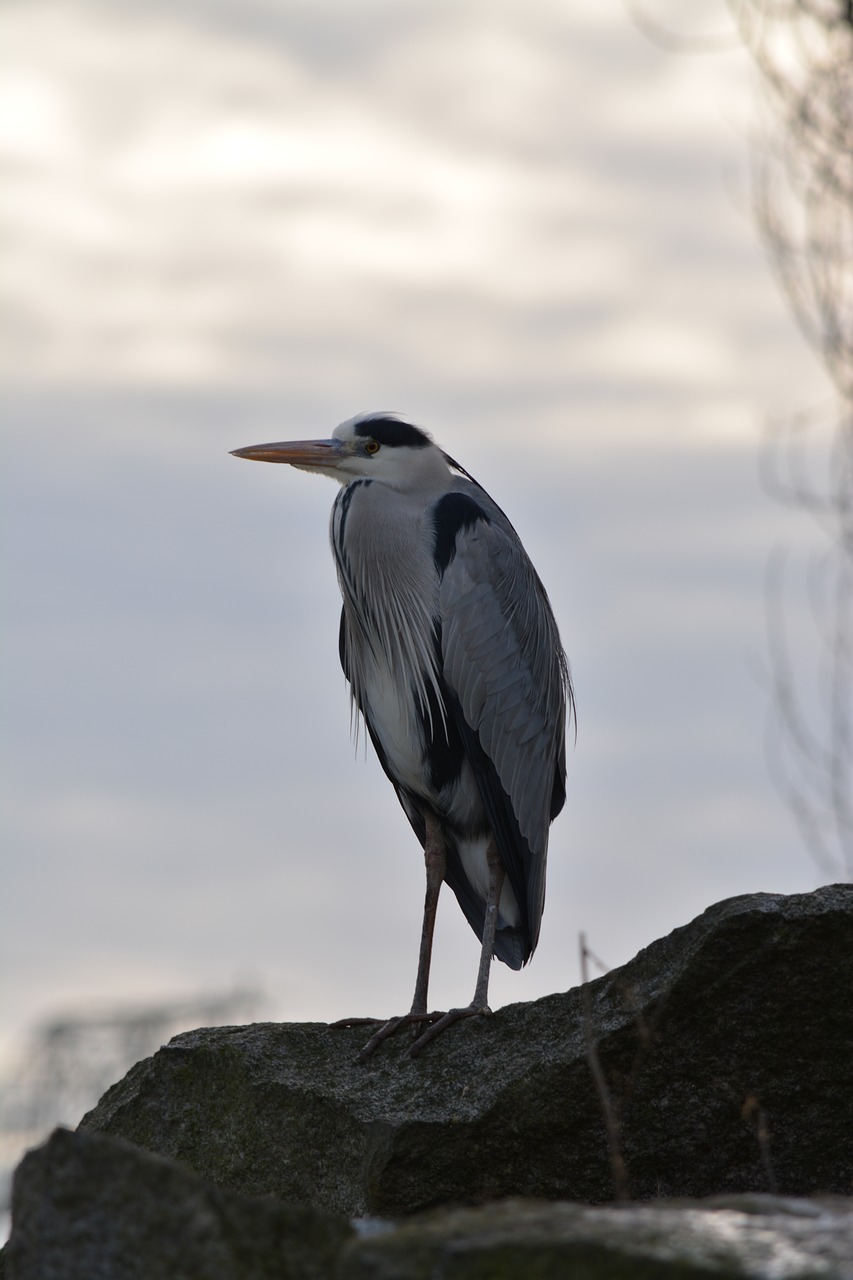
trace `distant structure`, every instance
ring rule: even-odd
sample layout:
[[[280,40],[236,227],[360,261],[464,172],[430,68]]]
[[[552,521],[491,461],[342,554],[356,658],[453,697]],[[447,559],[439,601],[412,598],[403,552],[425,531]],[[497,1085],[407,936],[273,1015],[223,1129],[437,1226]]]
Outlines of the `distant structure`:
[[[55,1016],[36,1026],[19,1057],[0,1080],[0,1213],[8,1202],[10,1174],[25,1150],[42,1141],[57,1124],[75,1126],[111,1084],[120,1079],[136,1061],[151,1055],[175,1034],[198,1027],[236,1024],[254,1020],[264,1000],[257,990],[240,989],[225,995],[192,997],[180,1000],[142,1006],[123,1006],[102,1012],[84,1012]]]

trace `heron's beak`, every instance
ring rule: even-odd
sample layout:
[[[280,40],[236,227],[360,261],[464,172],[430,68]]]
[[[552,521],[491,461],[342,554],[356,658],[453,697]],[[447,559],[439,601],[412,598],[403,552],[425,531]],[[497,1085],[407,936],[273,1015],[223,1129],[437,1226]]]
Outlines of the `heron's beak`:
[[[345,455],[344,447],[337,439],[310,441],[292,441],[257,445],[232,451],[233,456],[253,460],[277,463],[285,463],[297,466],[322,469],[335,467]]]

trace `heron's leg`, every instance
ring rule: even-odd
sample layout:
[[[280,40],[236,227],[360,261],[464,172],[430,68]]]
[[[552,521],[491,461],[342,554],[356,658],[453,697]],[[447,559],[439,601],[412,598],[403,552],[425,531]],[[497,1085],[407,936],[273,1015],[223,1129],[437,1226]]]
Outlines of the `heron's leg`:
[[[427,998],[434,932],[439,896],[446,870],[446,848],[438,821],[431,813],[427,813],[425,819],[426,830],[424,851],[426,874],[426,888],[418,967],[411,1014],[425,1014],[427,1010]]]
[[[469,1006],[452,1009],[428,1026],[412,1046],[409,1052],[411,1057],[416,1057],[426,1045],[453,1023],[468,1017],[489,1014],[488,990],[501,893],[505,876],[505,871],[493,840],[489,840],[487,851],[489,878],[489,893],[485,915],[478,975],[474,995]]]
[[[416,1028],[419,1023],[442,1019],[442,1013],[427,1013],[428,986],[436,915],[441,886],[444,880],[446,868],[446,849],[439,822],[430,812],[425,815],[425,838],[424,851],[426,874],[426,888],[418,967],[413,1002],[409,1013],[392,1019],[379,1028],[364,1046],[358,1056],[358,1061],[364,1061],[373,1054],[380,1044],[403,1025],[412,1025]]]

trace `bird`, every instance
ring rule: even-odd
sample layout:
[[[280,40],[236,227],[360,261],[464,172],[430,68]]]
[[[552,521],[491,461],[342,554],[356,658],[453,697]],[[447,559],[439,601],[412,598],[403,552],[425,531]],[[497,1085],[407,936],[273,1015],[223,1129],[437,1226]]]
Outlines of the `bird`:
[[[358,1057],[364,1062],[402,1025],[413,1027],[410,1056],[416,1057],[434,1037],[462,1019],[489,1012],[488,989],[493,956],[518,971],[537,948],[544,905],[549,828],[566,799],[566,735],[576,711],[571,676],[548,595],[509,519],[484,489],[420,427],[391,412],[362,413],[336,426],[330,438],[262,444],[234,450],[234,457],[289,466],[336,479],[341,486],[331,511],[330,538],[342,599],[338,649],[357,726],[360,718],[425,855],[426,889],[415,991],[409,1012],[386,1021],[368,1040]],[[446,882],[482,946],[471,1004],[441,1012],[428,1012],[428,984],[438,897]],[[358,1018],[334,1024],[348,1026],[382,1020]]]

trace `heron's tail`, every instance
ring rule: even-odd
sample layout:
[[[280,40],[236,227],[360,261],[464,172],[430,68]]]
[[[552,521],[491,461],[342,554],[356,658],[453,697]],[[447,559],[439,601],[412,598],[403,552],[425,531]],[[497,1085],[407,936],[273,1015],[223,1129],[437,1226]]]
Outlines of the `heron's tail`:
[[[521,930],[515,927],[509,926],[501,928],[499,923],[495,936],[494,953],[497,958],[514,970],[520,970],[530,956],[530,949],[525,950],[525,945]]]

